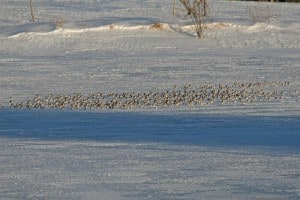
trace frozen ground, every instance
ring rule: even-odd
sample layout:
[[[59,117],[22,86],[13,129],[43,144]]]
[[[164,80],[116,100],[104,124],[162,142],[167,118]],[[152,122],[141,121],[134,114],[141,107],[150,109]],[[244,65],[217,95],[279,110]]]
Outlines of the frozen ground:
[[[63,0],[33,1],[35,10],[36,22],[31,24],[28,2],[22,0],[4,1],[0,5],[0,188],[0,199],[292,199],[300,199],[300,134],[299,76],[300,72],[300,4],[259,4],[251,2],[213,1],[210,5],[210,18],[204,39],[197,40],[191,27],[173,18],[171,0],[140,1],[136,0],[120,1],[81,0],[71,1]],[[172,89],[174,85],[229,84],[234,82],[268,83],[289,82],[289,86],[284,88],[283,97],[275,101],[256,101],[252,103],[233,103],[225,105],[215,105],[143,108],[136,108],[132,111],[40,110],[8,109],[11,100],[18,102],[32,99],[36,95],[84,93],[156,92]],[[259,10],[256,18],[251,18],[250,10]],[[153,28],[155,23],[161,23],[161,29]]]

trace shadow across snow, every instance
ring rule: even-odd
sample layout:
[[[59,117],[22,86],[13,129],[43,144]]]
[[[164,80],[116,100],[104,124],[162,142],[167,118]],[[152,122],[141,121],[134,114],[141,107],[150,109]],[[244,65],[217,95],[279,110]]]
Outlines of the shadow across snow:
[[[23,33],[48,33],[53,31],[56,30],[56,26],[55,23],[45,22],[37,22],[33,23],[28,23],[19,25],[11,26],[1,26],[0,29],[0,36],[12,36],[17,35]]]
[[[157,142],[213,146],[258,146],[275,147],[294,148],[299,149],[300,145],[300,116],[276,116],[272,117],[258,116],[244,116],[188,114],[166,114],[127,112],[91,112],[48,110],[0,110],[0,137],[49,140],[85,140],[108,141],[141,142]]]
[[[132,27],[141,27],[145,26],[146,27],[158,22],[154,20],[149,18],[125,18],[108,17],[99,19],[92,20],[88,20],[72,22],[61,20],[50,22],[41,22],[27,23],[18,25],[6,26],[0,26],[0,36],[17,36],[20,34],[26,34],[30,33],[43,34],[51,33],[56,30],[61,29],[68,31],[83,31],[81,32],[92,30],[105,30],[117,28],[117,29],[123,27],[124,29]]]

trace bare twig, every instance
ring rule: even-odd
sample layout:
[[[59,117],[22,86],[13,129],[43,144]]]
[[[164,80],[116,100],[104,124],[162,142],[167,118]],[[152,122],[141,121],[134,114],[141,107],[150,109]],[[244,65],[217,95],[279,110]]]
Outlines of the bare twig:
[[[32,0],[30,0],[29,3],[31,14],[32,22],[36,21],[35,20],[35,17],[33,11]]]
[[[176,9],[176,0],[173,0],[173,21],[175,21]]]

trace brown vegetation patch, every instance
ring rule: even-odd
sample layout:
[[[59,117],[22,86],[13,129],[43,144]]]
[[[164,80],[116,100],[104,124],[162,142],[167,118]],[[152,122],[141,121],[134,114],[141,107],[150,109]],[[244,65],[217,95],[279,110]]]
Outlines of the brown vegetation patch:
[[[150,28],[150,29],[161,30],[165,30],[165,28],[163,24],[159,23],[155,23],[151,25]]]

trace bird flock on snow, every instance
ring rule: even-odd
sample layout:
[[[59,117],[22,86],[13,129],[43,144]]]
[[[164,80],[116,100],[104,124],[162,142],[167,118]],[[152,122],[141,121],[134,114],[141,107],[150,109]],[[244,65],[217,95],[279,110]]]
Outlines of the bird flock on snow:
[[[105,94],[101,92],[92,93],[85,95],[81,93],[63,94],[49,94],[45,96],[37,95],[37,94],[32,98],[22,102],[15,102],[11,97],[9,104],[9,108],[16,108],[39,109],[49,108],[54,109],[127,109],[147,107],[161,107],[186,106],[198,106],[216,104],[216,105],[229,104],[249,103],[265,101],[279,101],[288,93],[283,89],[289,86],[290,82],[262,82],[248,83],[234,82],[231,84],[207,84],[195,85],[187,84],[180,87],[175,84],[171,89],[158,92],[124,92],[118,93],[110,92]],[[297,94],[294,92],[290,92],[288,96]]]

